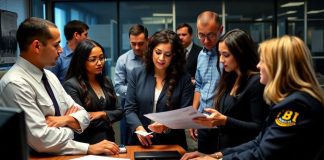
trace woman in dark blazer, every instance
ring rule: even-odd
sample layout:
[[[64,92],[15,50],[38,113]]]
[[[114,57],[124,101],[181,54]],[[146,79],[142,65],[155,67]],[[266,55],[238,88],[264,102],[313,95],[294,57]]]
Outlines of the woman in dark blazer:
[[[116,95],[112,84],[106,75],[104,67],[105,60],[104,51],[101,45],[92,40],[86,40],[80,43],[79,43],[74,52],[66,77],[66,82],[63,84],[66,91],[76,102],[84,107],[89,113],[91,122],[88,128],[81,134],[75,134],[75,140],[92,144],[99,142],[104,139],[110,141],[113,148],[118,150],[117,144],[113,143],[115,141],[113,128],[111,124],[121,119],[123,114],[120,106],[118,103]]]
[[[145,67],[134,69],[128,83],[125,110],[126,119],[131,129],[133,136],[130,143],[133,144],[141,144],[146,146],[153,144],[178,144],[187,149],[187,147],[184,130],[171,130],[160,124],[154,123],[144,116],[144,114],[155,112],[161,112],[186,107],[192,105],[193,91],[190,75],[185,72],[185,58],[183,49],[180,41],[175,32],[168,30],[163,30],[154,34],[149,41],[148,53],[145,54]],[[150,129],[157,133],[152,136],[142,136],[133,132],[137,131],[148,132]]]
[[[219,60],[217,61],[223,64],[223,72],[219,83],[216,90],[214,105],[215,105],[215,109],[206,109],[205,111],[210,114],[208,118],[197,119],[198,122],[208,126],[218,126],[218,133],[215,133],[215,138],[218,139],[218,144],[214,145],[216,147],[211,149],[212,153],[222,148],[235,146],[246,142],[252,139],[254,139],[261,129],[262,124],[269,112],[269,107],[263,99],[263,95],[264,85],[260,84],[260,76],[256,66],[259,60],[256,48],[250,36],[245,32],[239,29],[235,29],[228,32],[218,40]],[[208,119],[214,119],[211,121]]]
[[[258,65],[261,77],[260,82],[266,85],[264,91],[264,97],[267,103],[272,106],[268,117],[260,133],[255,139],[241,145],[231,148],[227,148],[207,156],[196,152],[195,155],[185,155],[181,160],[192,159],[193,157],[202,156],[194,159],[214,159],[233,160],[284,160],[288,159],[299,160],[323,160],[324,130],[324,94],[316,78],[312,63],[311,54],[309,50],[303,41],[297,37],[293,36],[283,36],[283,37],[271,39],[260,44],[260,61]]]

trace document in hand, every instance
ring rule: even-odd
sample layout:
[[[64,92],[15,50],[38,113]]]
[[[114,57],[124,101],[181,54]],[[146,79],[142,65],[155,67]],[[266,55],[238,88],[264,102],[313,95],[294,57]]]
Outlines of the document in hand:
[[[190,106],[189,107],[178,109],[164,112],[152,113],[143,115],[156,122],[158,122],[172,129],[185,129],[194,128],[198,129],[205,128],[210,128],[206,126],[203,126],[192,121],[192,119],[199,117],[203,117],[207,116],[203,114],[194,109],[192,106]]]

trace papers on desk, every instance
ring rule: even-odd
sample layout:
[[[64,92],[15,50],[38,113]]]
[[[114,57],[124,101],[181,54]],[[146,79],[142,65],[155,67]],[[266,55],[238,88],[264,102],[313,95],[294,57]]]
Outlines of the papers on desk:
[[[199,117],[205,117],[206,115],[197,111],[191,106],[188,107],[179,109],[164,112],[152,113],[143,115],[156,122],[158,122],[172,129],[186,129],[193,128],[198,129],[205,128],[209,128],[211,127],[203,126],[192,121],[192,119]]]
[[[105,156],[104,156],[88,155],[87,156],[76,158],[70,160],[128,160],[130,159],[122,158],[117,158]]]

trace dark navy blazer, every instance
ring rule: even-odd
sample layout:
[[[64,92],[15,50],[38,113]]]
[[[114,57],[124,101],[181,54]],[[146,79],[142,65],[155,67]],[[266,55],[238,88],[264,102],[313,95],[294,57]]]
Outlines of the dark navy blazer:
[[[272,107],[270,113],[262,130],[255,139],[246,143],[233,148],[225,149],[221,152],[225,155],[222,160],[232,159],[241,160],[283,160],[287,159],[300,160],[313,160],[321,148],[324,144],[324,106],[317,100],[306,93],[302,92],[294,92],[287,97],[282,101]]]
[[[269,113],[269,106],[265,102],[263,98],[264,85],[260,83],[260,74],[256,74],[248,77],[244,86],[240,90],[236,96],[231,96],[230,93],[233,85],[234,85],[236,78],[231,79],[227,88],[227,89],[221,99],[220,107],[219,108],[219,112],[227,116],[227,121],[225,126],[219,126],[218,145],[217,150],[229,147],[233,147],[244,143],[254,139],[258,134],[261,130],[263,124],[265,120]]]
[[[142,115],[153,112],[155,85],[156,82],[154,77],[154,73],[147,73],[144,67],[140,67],[133,70],[130,77],[128,81],[127,93],[125,107],[125,114],[127,123],[133,133],[138,126],[142,126],[148,131],[147,127],[152,121]],[[176,86],[174,89],[172,96],[172,109],[176,109],[186,107],[192,105],[193,95],[193,86],[191,82],[191,78],[189,74],[185,72],[181,74]],[[185,137],[184,130],[171,130],[171,132],[167,134],[155,134],[153,140],[153,144],[177,144],[182,146],[186,148],[186,141]],[[166,82],[161,92],[156,105],[156,112],[161,112],[171,110],[166,104],[167,100],[167,93],[168,83]],[[138,139],[134,135],[130,142],[132,144],[139,144]]]

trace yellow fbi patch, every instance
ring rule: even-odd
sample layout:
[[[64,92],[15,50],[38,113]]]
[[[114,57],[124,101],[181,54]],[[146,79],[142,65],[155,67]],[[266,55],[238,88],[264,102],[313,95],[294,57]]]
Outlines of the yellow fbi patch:
[[[278,126],[285,127],[295,126],[296,125],[296,121],[299,115],[299,113],[295,111],[289,110],[283,110],[279,112],[276,117],[275,122]]]

